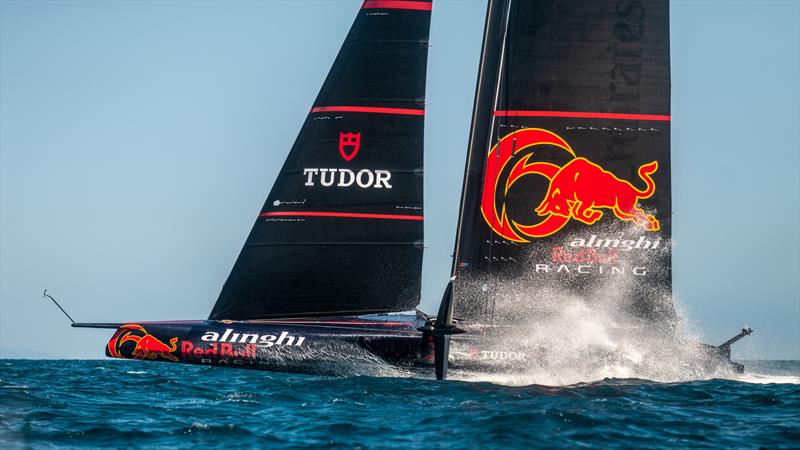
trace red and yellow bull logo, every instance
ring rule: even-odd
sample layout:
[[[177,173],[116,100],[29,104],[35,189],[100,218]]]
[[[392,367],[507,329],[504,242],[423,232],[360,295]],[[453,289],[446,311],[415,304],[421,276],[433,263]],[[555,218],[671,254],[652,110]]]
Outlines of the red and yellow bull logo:
[[[110,340],[107,347],[108,355],[112,357],[121,358],[126,358],[122,353],[122,345],[128,342],[134,342],[134,347],[130,354],[129,358],[142,360],[147,359],[155,360],[160,358],[166,360],[174,362],[178,362],[179,358],[172,354],[177,350],[177,337],[170,339],[170,345],[166,344],[147,332],[141,325],[135,324],[128,324],[121,326]]]
[[[530,242],[529,238],[539,238],[549,236],[559,231],[572,219],[591,225],[600,220],[606,211],[611,211],[618,219],[635,223],[648,231],[659,231],[660,222],[637,205],[640,200],[650,198],[657,189],[651,175],[659,169],[657,160],[638,168],[638,175],[645,184],[645,189],[639,189],[593,162],[578,156],[565,140],[551,131],[535,128],[526,128],[506,135],[490,151],[487,160],[481,203],[481,212],[486,222],[493,231],[507,240],[518,242]],[[538,223],[528,225],[519,223],[508,217],[504,204],[498,212],[497,192],[502,176],[507,173],[502,193],[507,194],[512,185],[522,177],[533,174],[546,178],[550,183],[546,194],[534,211],[542,218]],[[529,162],[534,152],[520,158],[509,171],[506,167],[515,154],[534,146],[555,146],[568,153],[572,158],[562,166],[543,161]]]

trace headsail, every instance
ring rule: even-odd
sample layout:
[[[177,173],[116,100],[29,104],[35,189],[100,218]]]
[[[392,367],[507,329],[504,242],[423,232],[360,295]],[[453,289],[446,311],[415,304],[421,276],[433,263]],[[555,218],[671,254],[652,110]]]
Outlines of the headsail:
[[[528,305],[572,293],[590,300],[616,278],[628,280],[612,290],[630,302],[624,307],[634,315],[649,320],[671,319],[674,315],[671,300],[671,255],[668,242],[671,234],[669,12],[667,0],[601,0],[589,2],[577,0],[491,0],[489,10],[504,16],[502,29],[486,35],[475,107],[454,260],[455,288],[455,316],[492,320],[501,288],[521,290]]]
[[[366,0],[363,5],[236,262],[209,319],[245,319],[400,311],[410,309],[419,304],[423,230],[423,117],[431,3],[425,0],[403,1]]]

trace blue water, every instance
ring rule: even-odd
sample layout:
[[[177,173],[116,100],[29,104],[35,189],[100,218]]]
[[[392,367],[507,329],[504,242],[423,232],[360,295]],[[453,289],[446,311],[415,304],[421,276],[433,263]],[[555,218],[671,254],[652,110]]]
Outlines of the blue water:
[[[47,447],[187,448],[201,446],[244,448],[429,448],[575,447],[624,448],[691,447],[800,448],[800,384],[800,362],[760,362],[762,375],[746,376],[748,381],[715,379],[680,383],[661,383],[632,379],[612,379],[563,387],[530,386],[514,387],[491,383],[371,377],[334,378],[132,361],[71,361],[0,360],[0,448]]]

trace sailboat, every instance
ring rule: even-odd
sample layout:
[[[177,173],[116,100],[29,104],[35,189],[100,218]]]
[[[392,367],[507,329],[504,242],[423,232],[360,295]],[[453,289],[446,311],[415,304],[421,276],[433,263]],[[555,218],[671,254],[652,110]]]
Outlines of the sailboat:
[[[73,327],[116,328],[105,349],[108,357],[334,375],[365,367],[386,366],[428,371],[444,379],[449,368],[508,370],[543,359],[541,347],[514,347],[513,332],[553,313],[545,308],[572,295],[586,298],[610,288],[624,301],[616,307],[638,327],[669,334],[674,328],[675,313],[671,300],[671,258],[669,17],[667,1],[489,0],[462,191],[451,277],[435,317],[414,309],[420,304],[423,245],[423,157],[426,71],[432,4],[430,0],[365,0],[238,257],[208,319],[170,322],[74,323]],[[707,361],[730,365],[730,344],[750,332],[746,331],[720,347],[706,346]]]

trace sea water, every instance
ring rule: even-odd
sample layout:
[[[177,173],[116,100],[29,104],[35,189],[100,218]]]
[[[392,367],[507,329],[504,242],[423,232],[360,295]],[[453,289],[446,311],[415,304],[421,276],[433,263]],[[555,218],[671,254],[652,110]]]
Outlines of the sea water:
[[[704,447],[747,448],[800,448],[800,361],[745,362],[749,373],[724,379],[702,379],[678,382],[659,382],[630,378],[611,378],[562,386],[528,385],[509,385],[497,374],[489,381],[438,381],[399,373],[395,376],[360,376],[336,378],[149,362],[105,360],[0,360],[0,448],[103,447],[126,448],[188,448],[198,446],[240,448],[502,448],[514,447],[679,448]]]

